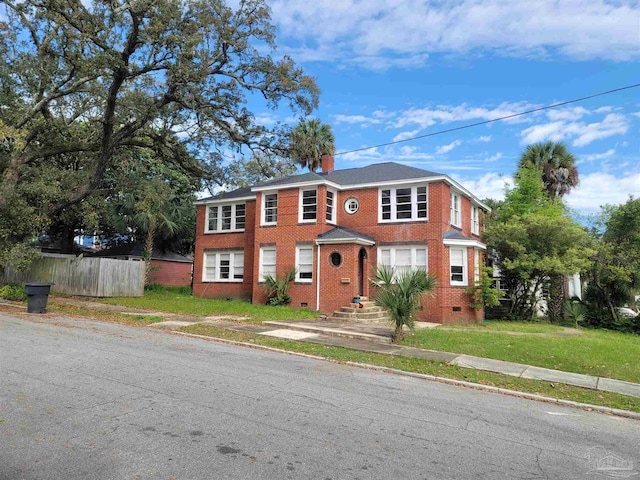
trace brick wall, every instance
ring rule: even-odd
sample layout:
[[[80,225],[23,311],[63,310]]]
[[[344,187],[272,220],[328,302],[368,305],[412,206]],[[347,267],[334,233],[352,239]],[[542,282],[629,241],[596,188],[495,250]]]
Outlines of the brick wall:
[[[152,260],[151,263],[152,270],[150,276],[150,283],[165,286],[190,286],[193,263],[178,262],[159,260]]]
[[[470,297],[465,291],[465,287],[450,286],[449,248],[443,244],[443,233],[454,228],[450,224],[450,188],[445,182],[436,182],[428,185],[428,220],[404,223],[378,223],[378,187],[338,192],[336,198],[337,224],[373,237],[377,243],[372,248],[354,244],[320,245],[320,263],[315,238],[335,226],[326,222],[326,186],[317,186],[317,221],[313,223],[299,223],[299,188],[278,191],[278,211],[277,226],[260,226],[262,193],[258,191],[255,201],[247,202],[246,229],[244,233],[204,234],[205,207],[198,206],[196,247],[194,269],[194,295],[210,297],[221,296],[250,298],[255,303],[266,303],[265,287],[259,281],[259,255],[261,246],[275,245],[277,250],[277,275],[281,276],[288,270],[295,268],[296,245],[313,245],[313,284],[295,283],[291,285],[292,306],[299,307],[305,305],[314,310],[318,304],[317,290],[318,268],[321,274],[319,310],[328,314],[348,304],[358,293],[358,254],[361,248],[365,249],[367,256],[364,266],[364,295],[370,294],[368,278],[373,275],[377,262],[377,248],[382,244],[426,244],[428,249],[428,269],[438,277],[438,286],[433,296],[426,298],[420,320],[444,323],[480,320],[482,315],[469,307]],[[245,249],[245,275],[242,284],[202,282],[202,255],[205,250],[214,248]],[[471,233],[471,202],[461,194],[462,227],[457,229],[467,237],[474,238]],[[354,196],[359,202],[359,211],[352,215],[345,212],[344,202]],[[469,285],[473,284],[473,249],[467,251]],[[332,252],[340,253],[343,261],[339,267],[332,266],[329,257]]]

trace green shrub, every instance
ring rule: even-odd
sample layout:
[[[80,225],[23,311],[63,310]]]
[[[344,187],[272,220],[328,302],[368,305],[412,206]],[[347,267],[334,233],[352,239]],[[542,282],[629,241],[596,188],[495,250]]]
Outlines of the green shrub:
[[[16,301],[26,301],[27,297],[25,290],[24,285],[16,283],[10,283],[0,288],[0,297],[7,300]]]
[[[291,298],[289,294],[290,283],[295,279],[296,270],[294,269],[286,272],[282,278],[278,277],[273,277],[270,275],[265,275],[265,288],[267,292],[267,304],[272,306],[287,305],[291,302]]]

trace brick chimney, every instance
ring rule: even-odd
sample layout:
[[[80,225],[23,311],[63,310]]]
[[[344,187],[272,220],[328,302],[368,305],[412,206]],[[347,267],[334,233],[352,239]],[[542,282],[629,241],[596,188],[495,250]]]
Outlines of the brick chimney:
[[[328,173],[334,170],[334,159],[333,155],[329,154],[323,154],[321,157],[321,162],[322,172],[324,173]]]

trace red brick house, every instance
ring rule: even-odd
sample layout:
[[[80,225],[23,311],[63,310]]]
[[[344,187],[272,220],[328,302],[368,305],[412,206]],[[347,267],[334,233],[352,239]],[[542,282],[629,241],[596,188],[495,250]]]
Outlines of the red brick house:
[[[195,296],[244,298],[255,303],[266,303],[266,294],[261,280],[265,274],[283,275],[285,271],[296,268],[296,278],[290,290],[293,306],[311,308],[328,314],[350,303],[356,295],[368,296],[371,288],[369,278],[378,264],[386,264],[398,270],[420,268],[437,273],[438,285],[434,297],[428,299],[419,320],[443,323],[479,320],[483,314],[469,307],[470,299],[465,290],[478,277],[484,244],[481,237],[482,216],[489,208],[458,183],[445,175],[391,162],[343,170],[333,170],[333,157],[323,157],[322,172],[311,172],[265,182],[250,188],[243,188],[198,201],[193,290]]]

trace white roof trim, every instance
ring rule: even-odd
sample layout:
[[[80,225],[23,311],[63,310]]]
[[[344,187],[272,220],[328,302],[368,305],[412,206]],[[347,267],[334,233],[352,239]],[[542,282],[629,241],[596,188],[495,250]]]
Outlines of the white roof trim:
[[[293,188],[297,189],[310,186],[315,186],[324,185],[329,186],[338,190],[343,190],[344,188],[339,185],[324,179],[319,179],[302,182],[297,182],[282,184],[272,185],[268,185],[252,187],[251,192],[268,191],[273,191]]]
[[[443,241],[444,245],[449,246],[453,246],[472,247],[481,249],[486,251],[486,244],[483,243],[476,240],[449,239],[444,239]]]
[[[255,200],[257,196],[253,195],[249,196],[230,198],[210,199],[199,200],[193,203],[196,205],[223,204],[224,203],[238,203],[244,201],[251,200]]]
[[[351,238],[331,239],[316,239],[315,242],[318,245],[343,244],[348,243],[352,243],[367,246],[371,246],[375,244],[375,241],[368,240],[358,237],[349,237]]]
[[[299,188],[310,186],[326,185],[340,191],[354,190],[368,188],[379,188],[385,186],[404,185],[408,184],[431,183],[439,181],[444,181],[466,196],[471,199],[471,202],[489,212],[492,210],[467,189],[459,183],[446,175],[437,175],[428,177],[421,177],[406,179],[350,185],[350,184],[341,185],[323,179],[319,179],[302,182],[294,182],[285,184],[260,186],[251,188],[252,192]]]

